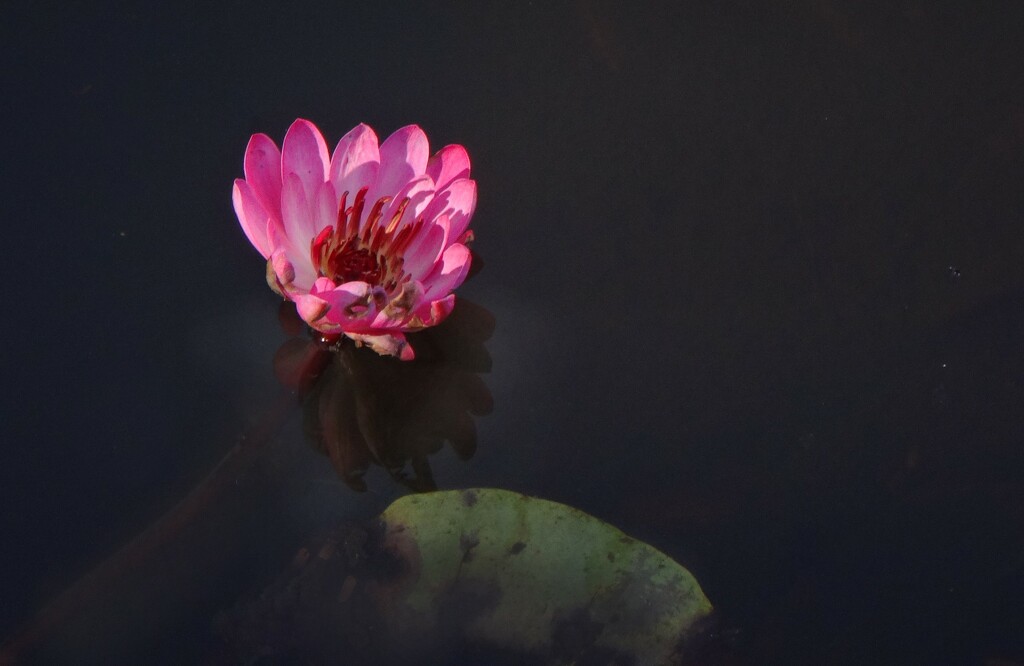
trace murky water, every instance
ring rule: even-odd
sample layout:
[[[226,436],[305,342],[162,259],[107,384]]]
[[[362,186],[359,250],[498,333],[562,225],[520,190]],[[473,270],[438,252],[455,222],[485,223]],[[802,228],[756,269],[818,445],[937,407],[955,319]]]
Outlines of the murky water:
[[[2,10],[6,246],[2,421],[3,658],[42,662],[231,663],[240,639],[224,623],[280,581],[303,548],[317,548],[339,530],[365,526],[398,496],[425,488],[501,487],[574,506],[661,550],[693,572],[717,611],[696,663],[1016,663],[1024,661],[1023,563],[1024,313],[1022,11],[1015,2],[981,8],[908,2],[853,6],[811,0],[766,6],[647,3],[640,10],[609,2],[422,5],[222,3],[198,8],[114,2]],[[277,380],[317,355],[265,284],[263,262],[239,230],[229,198],[250,133],[266,132],[279,140],[296,116],[316,121],[331,144],[360,121],[386,134],[410,122],[423,126],[433,146],[465,144],[479,189],[474,248],[485,267],[457,292],[475,309],[458,348],[456,365],[390,372],[369,356],[332,357],[300,396]],[[483,656],[455,640],[434,643],[422,663],[539,659],[513,650]],[[383,437],[336,436],[356,413],[370,414]]]

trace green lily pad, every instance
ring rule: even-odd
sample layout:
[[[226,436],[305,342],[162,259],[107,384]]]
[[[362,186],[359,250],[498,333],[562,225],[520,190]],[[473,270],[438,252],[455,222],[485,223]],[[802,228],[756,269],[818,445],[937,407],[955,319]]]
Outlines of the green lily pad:
[[[385,530],[382,547],[400,562],[401,573],[374,590],[379,610],[394,636],[433,635],[456,623],[468,640],[571,662],[590,656],[607,663],[619,660],[641,664],[676,663],[680,650],[712,608],[692,574],[660,551],[587,514],[565,505],[494,488],[414,494],[397,500],[382,514]]]

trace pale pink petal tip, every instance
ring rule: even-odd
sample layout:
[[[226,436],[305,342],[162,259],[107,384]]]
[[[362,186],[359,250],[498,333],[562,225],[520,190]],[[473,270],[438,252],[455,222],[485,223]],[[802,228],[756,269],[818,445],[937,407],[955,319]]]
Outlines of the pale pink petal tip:
[[[329,172],[330,162],[326,142],[317,127],[307,120],[298,119],[291,126],[286,134],[282,148],[282,177],[294,173],[302,183],[307,201],[313,198]]]
[[[424,175],[429,157],[429,143],[426,135],[421,128],[416,125],[408,125],[398,130],[388,137],[381,146],[382,162],[403,162],[410,166],[416,176]]]
[[[281,153],[277,146],[271,138],[264,134],[254,134],[247,145],[244,161],[244,168],[245,178],[255,196],[266,210],[271,211],[275,210],[280,206],[281,184]]]
[[[472,255],[466,246],[459,244],[454,244],[446,249],[431,275],[424,281],[428,298],[440,298],[450,293],[462,284],[468,274],[472,259]]]
[[[440,191],[455,179],[469,179],[470,171],[470,161],[466,151],[461,145],[449,145],[431,157],[426,168],[426,172],[434,181],[436,190]]]

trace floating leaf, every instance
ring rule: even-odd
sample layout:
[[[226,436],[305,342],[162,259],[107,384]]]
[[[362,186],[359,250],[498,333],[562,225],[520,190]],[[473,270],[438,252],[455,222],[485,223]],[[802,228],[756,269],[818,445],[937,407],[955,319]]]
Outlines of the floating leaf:
[[[694,634],[698,620],[708,615],[712,607],[692,575],[665,554],[578,510],[556,503],[502,490],[480,489],[411,495],[397,500],[381,515],[385,528],[382,547],[400,564],[401,574],[381,582],[373,593],[392,636],[428,637],[450,632],[453,625],[471,642],[541,655],[567,662],[590,661],[653,664],[677,663],[681,646]]]

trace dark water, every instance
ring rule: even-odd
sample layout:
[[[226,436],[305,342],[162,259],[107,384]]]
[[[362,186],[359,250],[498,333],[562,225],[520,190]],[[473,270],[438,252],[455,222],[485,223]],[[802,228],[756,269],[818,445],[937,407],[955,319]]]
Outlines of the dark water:
[[[438,487],[501,486],[572,504],[658,547],[691,569],[718,610],[719,640],[703,658],[710,664],[1024,663],[1024,59],[1024,4],[802,1],[773,3],[413,3],[385,6],[368,3],[71,3],[0,9],[5,224],[0,499],[3,538],[0,635],[33,637],[25,653],[40,660],[200,662],[216,652],[211,619],[272,579],[305,543],[341,520],[367,521],[405,490],[377,467],[367,473],[367,493],[351,491],[302,435],[300,407],[272,373],[274,353],[287,339],[259,257],[246,242],[230,207],[230,190],[251,132],[280,137],[295,117],[312,118],[332,142],[360,121],[385,134],[412,121],[423,126],[434,145],[465,144],[481,194],[473,226],[485,269],[458,292],[492,313],[490,414],[476,419],[477,451],[466,463],[448,446],[429,460]],[[80,604],[49,625],[35,615],[185,497],[239,443],[248,457],[212,478],[216,492],[194,504],[183,527],[92,586],[77,587]]]

